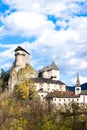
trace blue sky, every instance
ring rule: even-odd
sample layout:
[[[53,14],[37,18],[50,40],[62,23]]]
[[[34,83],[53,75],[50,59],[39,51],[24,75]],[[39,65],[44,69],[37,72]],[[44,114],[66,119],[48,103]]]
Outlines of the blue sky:
[[[4,68],[2,69],[8,70],[11,66],[14,61],[14,49],[19,45],[26,49],[31,55],[31,65],[37,70],[39,70],[45,66],[49,65],[53,60],[56,63],[60,69],[60,79],[65,83],[69,85],[75,85],[76,78],[77,72],[79,72],[80,78],[81,83],[87,82],[87,72],[86,74],[87,68],[87,20],[87,0],[42,0],[44,1],[38,0],[33,1],[31,0],[19,0],[0,0],[0,69]]]

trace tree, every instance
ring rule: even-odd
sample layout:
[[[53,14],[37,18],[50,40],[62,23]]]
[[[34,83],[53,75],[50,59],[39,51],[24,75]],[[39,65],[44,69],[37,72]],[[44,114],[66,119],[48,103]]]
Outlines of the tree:
[[[2,93],[7,86],[9,76],[9,72],[4,70],[5,69],[1,69],[0,78],[0,90]]]
[[[87,109],[86,111],[87,105],[86,107],[85,103],[83,108],[83,104],[80,104],[80,107],[77,103],[73,102],[68,106],[67,105],[67,109],[65,110],[66,111],[61,113],[63,117],[63,120],[61,120],[60,127],[61,130],[86,130],[87,128]]]

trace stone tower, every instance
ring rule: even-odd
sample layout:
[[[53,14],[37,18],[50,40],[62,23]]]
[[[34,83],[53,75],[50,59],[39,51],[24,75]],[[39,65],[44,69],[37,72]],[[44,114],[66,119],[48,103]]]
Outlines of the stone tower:
[[[26,64],[30,64],[30,55],[26,50],[19,46],[15,49],[15,67],[20,68],[26,67],[25,66]]]
[[[25,64],[30,64],[30,54],[24,49],[22,47],[18,46],[15,50],[15,62],[10,71],[10,76],[8,82],[8,87],[10,91],[13,91],[15,85],[17,84],[18,80],[16,76],[17,73],[20,69],[25,67],[27,65]]]

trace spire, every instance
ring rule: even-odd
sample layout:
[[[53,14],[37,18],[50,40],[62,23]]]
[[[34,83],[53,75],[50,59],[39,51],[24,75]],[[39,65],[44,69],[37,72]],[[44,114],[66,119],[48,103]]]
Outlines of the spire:
[[[77,73],[77,76],[76,87],[80,87],[80,82],[79,77],[79,73]]]
[[[59,69],[55,63],[54,61],[53,61],[50,66],[51,69],[59,70]]]

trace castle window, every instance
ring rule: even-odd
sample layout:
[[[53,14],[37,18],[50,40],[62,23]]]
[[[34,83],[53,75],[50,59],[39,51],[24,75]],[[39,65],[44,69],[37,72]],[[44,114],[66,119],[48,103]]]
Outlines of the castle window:
[[[70,101],[70,99],[67,100]]]
[[[61,99],[58,100],[61,101]]]
[[[79,99],[76,100],[79,101]]]
[[[65,99],[64,100],[65,102]]]

